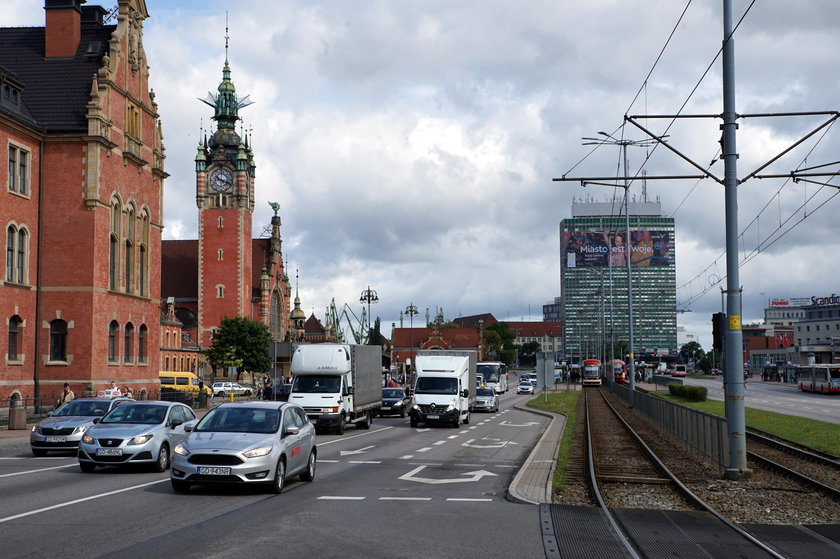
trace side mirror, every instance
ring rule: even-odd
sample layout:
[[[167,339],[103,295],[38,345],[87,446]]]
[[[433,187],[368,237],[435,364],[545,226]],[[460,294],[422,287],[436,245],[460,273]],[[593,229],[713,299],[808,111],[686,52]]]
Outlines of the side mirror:
[[[287,427],[284,431],[284,436],[295,435],[296,435],[300,432],[300,428],[296,426],[290,426],[292,427]]]
[[[354,393],[354,387],[352,386],[350,386],[346,388],[346,395],[353,395]]]
[[[184,431],[188,433],[193,431],[194,428],[198,420],[193,420],[187,422],[183,424],[184,428]]]
[[[469,393],[469,389],[464,389],[462,392],[462,397],[469,397],[470,391]]]
[[[91,421],[95,424],[99,423],[101,420],[101,418],[97,417],[95,418]]]
[[[169,426],[172,428],[175,428],[180,425],[184,423],[183,421],[178,419],[175,419],[171,421]]]

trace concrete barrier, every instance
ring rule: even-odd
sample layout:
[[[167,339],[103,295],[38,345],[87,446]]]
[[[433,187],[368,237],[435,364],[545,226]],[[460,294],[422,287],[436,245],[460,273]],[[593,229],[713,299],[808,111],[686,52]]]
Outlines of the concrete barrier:
[[[9,419],[8,430],[24,430],[27,428],[26,417],[26,409],[22,407],[14,407],[9,409]]]

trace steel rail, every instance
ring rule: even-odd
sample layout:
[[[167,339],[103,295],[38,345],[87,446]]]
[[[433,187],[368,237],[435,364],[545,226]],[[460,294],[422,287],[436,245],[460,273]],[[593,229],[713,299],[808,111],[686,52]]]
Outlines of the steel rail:
[[[649,457],[672,481],[688,499],[702,509],[711,514],[751,543],[762,550],[775,559],[790,559],[785,555],[781,554],[724,516],[704,501],[680,481],[626,421],[607,399],[603,392],[598,391],[607,404],[629,433],[637,442]]]
[[[796,457],[835,469],[840,470],[840,463],[835,456],[813,449],[798,444],[793,442],[772,437],[765,433],[750,428],[747,432],[748,438],[783,451]]]
[[[800,472],[762,456],[752,451],[748,451],[747,456],[765,467],[769,469],[773,469],[787,476],[804,485],[812,487],[822,492],[833,499],[840,500],[840,489],[825,484],[805,475]]]

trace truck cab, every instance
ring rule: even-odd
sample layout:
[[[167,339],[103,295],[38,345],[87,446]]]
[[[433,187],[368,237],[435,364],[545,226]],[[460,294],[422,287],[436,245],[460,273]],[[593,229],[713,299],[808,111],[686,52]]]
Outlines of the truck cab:
[[[410,425],[415,428],[419,423],[430,424],[447,424],[457,428],[461,423],[468,424],[470,419],[470,410],[475,399],[476,385],[476,355],[474,351],[460,351],[428,350],[417,355],[415,363],[417,375],[413,393],[413,403],[410,413]]]

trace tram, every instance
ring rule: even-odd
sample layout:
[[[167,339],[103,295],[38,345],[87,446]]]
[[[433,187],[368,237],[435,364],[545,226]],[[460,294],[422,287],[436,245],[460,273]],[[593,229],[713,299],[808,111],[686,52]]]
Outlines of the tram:
[[[583,370],[582,385],[585,386],[590,385],[599,386],[602,384],[601,371],[601,364],[600,360],[594,359],[585,359],[582,363]]]
[[[613,378],[614,382],[618,382],[623,383],[627,382],[627,371],[626,364],[623,360],[614,359],[612,362],[612,368]]]
[[[815,365],[799,367],[797,371],[797,383],[799,390],[804,391],[823,393],[840,393],[840,365]]]

